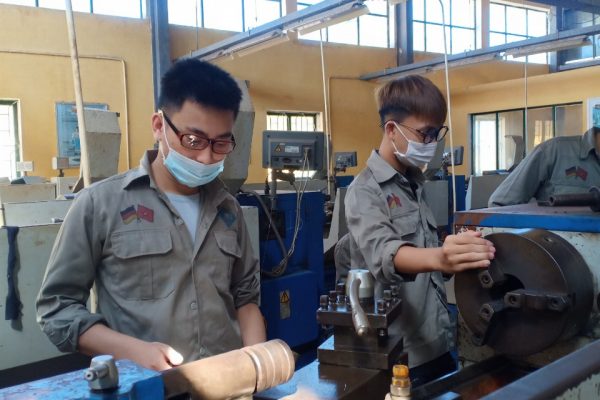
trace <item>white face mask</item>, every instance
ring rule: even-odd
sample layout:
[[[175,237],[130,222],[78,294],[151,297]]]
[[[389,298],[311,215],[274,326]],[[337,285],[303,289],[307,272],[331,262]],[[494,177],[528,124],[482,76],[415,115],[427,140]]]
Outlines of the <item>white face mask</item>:
[[[390,121],[403,136],[407,141],[408,145],[406,153],[399,152],[393,139],[390,139],[395,150],[394,153],[396,157],[402,164],[416,167],[420,169],[424,168],[431,160],[434,156],[437,145],[435,141],[427,144],[414,141],[408,139],[398,124],[394,121]]]
[[[188,158],[171,148],[166,137],[166,132],[164,115],[160,112],[163,120],[162,131],[165,142],[169,150],[169,154],[165,157],[161,147],[160,149],[164,164],[169,171],[176,179],[180,183],[186,186],[193,188],[207,184],[214,180],[224,169],[224,159],[216,163],[210,164],[205,164]]]

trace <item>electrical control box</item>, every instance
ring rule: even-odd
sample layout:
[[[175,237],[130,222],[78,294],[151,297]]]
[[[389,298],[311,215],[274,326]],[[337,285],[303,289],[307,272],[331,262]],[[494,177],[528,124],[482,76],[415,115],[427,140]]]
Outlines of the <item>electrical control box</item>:
[[[270,131],[268,130],[263,132],[263,168],[295,170],[303,169],[310,170],[319,170],[323,169],[324,151],[324,132],[278,131]]]

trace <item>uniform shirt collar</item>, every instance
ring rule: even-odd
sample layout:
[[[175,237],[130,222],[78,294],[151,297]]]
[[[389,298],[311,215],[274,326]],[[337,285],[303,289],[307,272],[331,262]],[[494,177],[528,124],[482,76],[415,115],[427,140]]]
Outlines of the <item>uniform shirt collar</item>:
[[[418,168],[408,167],[405,174],[402,174],[391,166],[391,165],[380,156],[377,150],[373,150],[367,162],[367,165],[371,171],[375,180],[379,183],[385,182],[397,176],[398,176],[402,179],[406,179],[412,181],[422,182],[424,180],[424,176]]]
[[[596,135],[600,135],[600,128],[593,127],[584,134],[581,140],[580,153],[580,158],[583,159],[587,158],[592,151],[596,151],[596,156],[600,159],[600,149],[596,149]]]

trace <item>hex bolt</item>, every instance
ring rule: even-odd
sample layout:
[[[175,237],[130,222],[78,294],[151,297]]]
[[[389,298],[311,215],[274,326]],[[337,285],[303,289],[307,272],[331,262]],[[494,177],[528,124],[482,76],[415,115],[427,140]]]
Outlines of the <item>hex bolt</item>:
[[[378,299],[376,303],[376,310],[378,314],[385,314],[387,308],[386,301],[383,299]]]
[[[479,272],[478,277],[480,283],[483,288],[491,288],[496,285],[500,285],[506,281],[506,276],[497,268],[489,268]]]
[[[335,290],[330,290],[329,293],[329,302],[332,303],[336,303],[337,299],[337,291]]]
[[[321,295],[320,298],[320,307],[325,310],[328,308],[329,304],[329,296],[327,295]]]
[[[399,287],[396,285],[391,285],[390,287],[392,298],[397,298],[399,294]]]

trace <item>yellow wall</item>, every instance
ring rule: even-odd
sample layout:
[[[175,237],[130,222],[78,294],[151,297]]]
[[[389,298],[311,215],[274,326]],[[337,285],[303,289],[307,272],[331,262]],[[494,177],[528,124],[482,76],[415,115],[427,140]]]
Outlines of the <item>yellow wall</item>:
[[[0,4],[0,98],[18,99],[20,103],[22,143],[22,160],[34,161],[34,170],[32,174],[46,177],[58,175],[51,168],[51,158],[57,155],[57,141],[55,103],[63,101],[75,102],[65,12],[54,10]],[[85,102],[107,103],[110,109],[120,113],[119,121],[122,133],[121,155],[119,162],[119,171],[137,165],[144,150],[152,145],[149,115],[153,109],[152,70],[150,31],[147,21],[81,13],[74,13],[80,61],[83,97]],[[78,175],[78,168],[65,171],[67,175]]]
[[[49,176],[57,175],[51,168],[51,157],[57,154],[57,138],[54,108],[57,101],[74,101],[66,22],[64,12],[54,10],[0,4],[0,97],[20,100],[23,160],[34,160],[34,175]],[[121,113],[120,122],[123,135],[119,171],[136,166],[144,150],[151,147],[150,116],[154,107],[153,96],[150,22],[145,20],[75,13],[84,97],[85,102],[109,103],[110,109]],[[261,148],[262,132],[266,127],[266,111],[271,110],[305,111],[325,113],[319,45],[315,43],[293,40],[241,58],[219,59],[216,63],[237,77],[250,81],[250,93],[256,113],[248,182],[264,182],[265,172],[262,168]],[[394,50],[387,49],[328,44],[324,46],[325,72],[329,94],[329,122],[334,151],[357,151],[359,166],[348,170],[347,174],[356,174],[364,165],[371,150],[379,145],[381,138],[374,98],[375,83],[358,80],[359,75],[395,66]],[[466,165],[457,169],[458,174],[469,171],[468,114],[524,107],[523,63],[495,62],[450,70],[455,145],[464,145],[467,150]],[[532,106],[581,101],[600,94],[599,66],[555,74],[547,74],[547,66],[530,65],[528,69],[528,105]],[[175,59],[232,34],[227,32],[171,26],[171,57]],[[426,75],[445,91],[444,75],[442,71]],[[66,173],[74,176],[79,171],[71,170]]]

